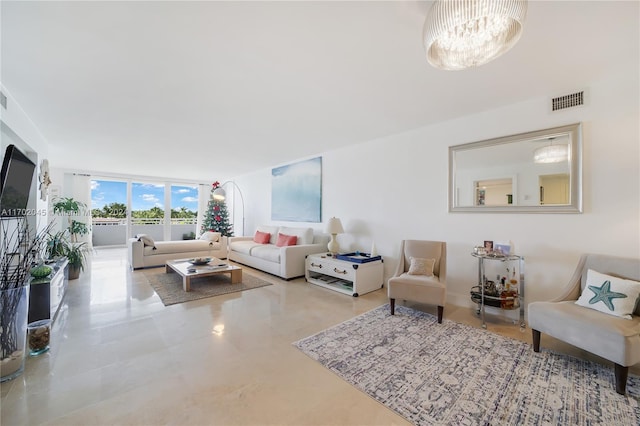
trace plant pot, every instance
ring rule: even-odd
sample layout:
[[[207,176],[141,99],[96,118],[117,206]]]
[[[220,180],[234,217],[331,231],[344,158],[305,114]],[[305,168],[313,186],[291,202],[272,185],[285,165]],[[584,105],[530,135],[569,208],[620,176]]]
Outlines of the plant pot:
[[[68,278],[69,280],[73,280],[78,279],[81,271],[81,269],[79,266],[75,266],[69,265],[68,268]]]
[[[18,376],[23,372],[26,352],[26,342],[27,320],[29,301],[29,280],[27,283],[19,287],[5,290],[0,290],[0,382],[4,382],[12,379]]]

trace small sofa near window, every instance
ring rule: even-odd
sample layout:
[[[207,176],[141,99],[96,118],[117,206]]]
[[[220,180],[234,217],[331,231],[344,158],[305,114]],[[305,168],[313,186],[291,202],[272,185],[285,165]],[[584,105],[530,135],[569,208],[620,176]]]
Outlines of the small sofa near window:
[[[166,261],[178,259],[200,257],[214,257],[219,259],[223,259],[227,258],[228,238],[220,235],[220,233],[206,231],[199,239],[193,240],[165,241],[156,241],[145,235],[139,235],[135,238],[129,239],[127,244],[128,254],[128,261],[131,268],[135,270],[140,268],[164,266]]]
[[[546,302],[533,302],[528,305],[528,322],[533,334],[533,350],[539,353],[541,333],[543,333],[599,356],[614,363],[615,367],[616,393],[625,394],[629,367],[640,362],[640,302],[636,304],[631,320],[612,315],[575,304],[587,285],[588,270],[592,270],[603,274],[636,281],[640,281],[640,259],[593,254],[584,254],[581,258],[573,275],[564,289],[563,294],[554,300]]]
[[[280,277],[287,280],[305,275],[305,260],[307,255],[326,252],[329,239],[329,235],[315,235],[312,228],[265,226],[258,226],[256,235],[252,236],[234,237],[229,237],[229,259]],[[296,237],[294,245],[277,246],[279,234],[283,240],[283,236]]]

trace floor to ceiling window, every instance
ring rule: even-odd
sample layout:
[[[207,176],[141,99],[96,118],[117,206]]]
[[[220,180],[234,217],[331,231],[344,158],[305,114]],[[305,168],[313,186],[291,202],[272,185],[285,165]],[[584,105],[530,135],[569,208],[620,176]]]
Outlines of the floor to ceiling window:
[[[165,237],[165,224],[170,218],[165,217],[165,183],[139,182],[131,182],[131,235],[146,234],[155,240],[160,241],[170,239]]]
[[[173,184],[171,187],[171,195],[170,199],[171,211],[171,240],[188,239],[194,239],[196,236],[196,226],[198,207],[198,188],[195,184],[194,186]]]
[[[100,246],[121,245],[125,244],[127,236],[127,182],[123,181],[91,179],[91,203],[92,231],[93,246]]]
[[[195,238],[197,234],[196,226],[198,211],[199,189],[198,184],[175,184],[160,182],[149,182],[104,178],[93,178],[91,182],[91,202],[93,229],[93,246],[124,245],[129,237],[139,234],[147,234],[156,241],[190,239]]]

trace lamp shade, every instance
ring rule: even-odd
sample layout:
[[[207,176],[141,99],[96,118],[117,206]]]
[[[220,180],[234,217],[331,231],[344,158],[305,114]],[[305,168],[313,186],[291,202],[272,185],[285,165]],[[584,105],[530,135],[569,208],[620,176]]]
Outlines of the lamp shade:
[[[343,227],[339,218],[333,217],[329,219],[329,220],[326,227],[326,232],[330,234],[339,234],[344,233],[344,231]]]
[[[423,32],[423,39],[428,62],[436,68],[448,70],[459,70],[482,65],[498,57],[514,46],[521,36],[527,11],[527,0],[437,0],[433,5],[425,21]]]
[[[216,200],[221,201],[225,200],[226,196],[226,192],[225,191],[222,187],[219,187],[213,191],[213,198]]]

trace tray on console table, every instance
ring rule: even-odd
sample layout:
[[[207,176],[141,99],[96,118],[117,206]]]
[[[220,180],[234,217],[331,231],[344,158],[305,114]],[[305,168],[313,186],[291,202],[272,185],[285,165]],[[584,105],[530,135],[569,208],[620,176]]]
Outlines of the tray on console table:
[[[307,282],[339,292],[356,297],[382,288],[384,281],[384,268],[382,259],[370,261],[363,263],[357,263],[330,257],[325,254],[313,254],[306,257],[305,277]]]

